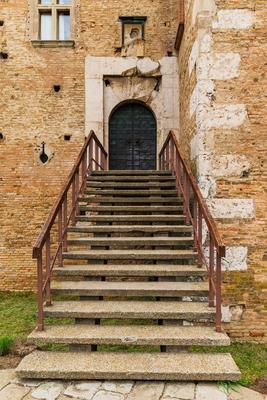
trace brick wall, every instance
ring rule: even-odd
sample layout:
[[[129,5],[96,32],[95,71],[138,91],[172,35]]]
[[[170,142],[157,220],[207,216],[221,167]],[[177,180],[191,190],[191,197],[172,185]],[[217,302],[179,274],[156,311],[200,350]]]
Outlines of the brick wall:
[[[145,28],[145,54],[156,59],[166,56],[168,51],[172,50],[177,27],[177,1],[167,2],[163,0],[155,0],[151,7],[151,0],[136,2],[129,0],[112,1],[95,0],[91,2],[84,0],[76,1],[77,8],[75,26],[75,48],[33,48],[29,39],[31,28],[30,2],[23,0],[0,0],[0,20],[5,22],[0,28],[0,51],[8,55],[8,59],[0,59],[0,85],[1,89],[0,104],[0,131],[4,138],[0,143],[0,199],[0,290],[11,290],[34,289],[36,266],[31,257],[32,246],[44,220],[81,147],[84,139],[84,101],[85,91],[84,84],[85,56],[120,56],[116,48],[120,43],[120,29],[119,16],[148,16]],[[45,142],[45,150],[51,160],[45,166],[38,160],[43,142]],[[58,93],[54,92],[53,85],[61,85],[61,89]],[[64,135],[71,135],[71,141],[64,141]]]

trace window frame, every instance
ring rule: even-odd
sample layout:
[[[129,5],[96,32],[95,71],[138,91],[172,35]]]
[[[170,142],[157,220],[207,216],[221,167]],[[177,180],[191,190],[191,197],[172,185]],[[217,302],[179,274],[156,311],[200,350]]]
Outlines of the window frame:
[[[58,4],[60,0],[51,0],[51,4],[40,4],[40,0],[36,0],[37,6],[36,4],[38,26],[37,31],[37,40],[41,42],[57,41],[66,42],[71,41],[73,36],[73,1],[75,0],[71,0],[69,5],[65,4]],[[70,15],[70,37],[67,39],[59,39],[59,16],[61,12],[66,13]],[[44,13],[51,14],[51,25],[52,29],[51,34],[51,39],[41,39],[41,14],[46,14]]]

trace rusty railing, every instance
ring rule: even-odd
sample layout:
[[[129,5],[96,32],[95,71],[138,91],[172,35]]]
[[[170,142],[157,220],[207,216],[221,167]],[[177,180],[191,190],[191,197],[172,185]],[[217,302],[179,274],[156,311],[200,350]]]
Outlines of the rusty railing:
[[[63,252],[67,252],[67,237],[69,224],[75,225],[78,212],[78,204],[79,196],[82,192],[86,184],[86,180],[91,171],[100,170],[105,170],[107,167],[107,153],[93,131],[92,130],[86,139],[75,164],[52,209],[33,248],[33,258],[37,260],[38,305],[38,315],[37,330],[44,330],[43,295],[45,292],[45,302],[47,306],[51,306],[51,274],[55,264],[62,268],[63,264]],[[43,268],[43,258],[45,258],[45,268]],[[52,257],[51,253],[53,249],[55,253]],[[44,251],[45,257],[42,256]]]
[[[209,307],[216,307],[216,331],[222,332],[221,315],[221,292],[222,276],[221,267],[222,257],[225,257],[225,249],[213,218],[210,213],[203,197],[194,177],[191,172],[189,167],[181,155],[178,142],[173,132],[171,130],[159,154],[159,168],[162,170],[170,169],[176,178],[176,184],[178,195],[183,198],[183,209],[185,216],[186,224],[193,226],[194,242],[194,246],[197,250],[198,254],[198,265],[207,267],[209,279]],[[203,243],[203,221],[207,227],[208,236],[207,243]]]

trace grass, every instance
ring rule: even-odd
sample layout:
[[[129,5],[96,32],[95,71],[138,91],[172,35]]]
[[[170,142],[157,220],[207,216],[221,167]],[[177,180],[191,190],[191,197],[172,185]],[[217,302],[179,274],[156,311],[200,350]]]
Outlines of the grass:
[[[0,339],[0,356],[2,356],[7,355],[10,351],[13,342],[13,338],[9,336],[5,335],[7,336],[1,336]]]
[[[26,341],[27,335],[36,327],[36,295],[29,293],[0,293],[0,355],[1,353],[1,338],[6,337],[9,339],[4,339],[4,345],[9,349],[12,341],[18,338]],[[229,347],[215,347],[217,348],[194,347],[190,348],[190,352],[230,352],[242,372],[242,378],[239,383],[246,386],[253,384],[257,378],[267,375],[267,345],[248,343],[234,343]],[[108,346],[103,345],[98,347],[102,351],[112,350],[113,351],[159,351],[158,346],[133,346],[130,348],[126,346]],[[69,324],[74,322],[70,319],[57,319],[56,323],[60,323]],[[122,321],[114,320],[104,322],[105,325],[118,324]],[[54,345],[49,347],[49,349],[66,349],[61,345]],[[141,321],[127,321],[127,323],[137,323],[141,325],[148,322]],[[52,319],[46,319],[47,324],[55,323]],[[41,348],[47,348],[46,345]]]

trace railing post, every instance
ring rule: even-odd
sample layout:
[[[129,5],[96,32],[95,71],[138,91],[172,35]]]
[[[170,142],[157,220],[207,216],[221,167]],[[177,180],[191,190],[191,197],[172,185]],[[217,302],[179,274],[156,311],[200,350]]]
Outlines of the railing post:
[[[198,233],[197,229],[198,223],[198,219],[197,215],[198,205],[196,197],[194,195],[193,204],[193,227],[194,243],[194,247],[197,251],[198,247]]]
[[[72,185],[72,205],[71,209],[72,211],[72,216],[71,221],[72,219],[72,225],[74,226],[76,222],[76,206],[75,208],[76,200],[76,173],[73,178]]]
[[[39,253],[37,260],[37,284],[38,304],[38,308],[37,325],[37,329],[38,331],[42,331],[44,330],[43,311],[43,287],[42,264],[42,252]]]
[[[100,161],[101,159],[100,164],[103,170],[105,169],[105,156],[103,152],[102,151],[101,149],[100,152],[101,150]]]
[[[68,213],[67,196],[67,192],[64,198],[63,205],[63,251],[66,252],[67,250],[67,231]]]
[[[96,167],[96,171],[99,171],[99,164],[98,166],[99,162],[99,148],[97,143],[95,141],[95,153]]]
[[[45,244],[46,254],[46,285],[45,289],[46,293],[46,306],[51,306],[51,272],[50,268],[51,254],[51,248],[50,233],[49,231],[46,241],[46,246]]]
[[[162,156],[162,170],[165,170],[166,168],[166,147],[163,151]]]
[[[181,186],[180,188],[181,182],[181,171],[179,155],[177,149],[176,150],[176,168],[177,180],[177,184],[178,196],[181,196]]]
[[[93,154],[93,138],[89,143],[89,152],[88,150],[89,156],[88,163],[88,167],[90,170],[90,172],[93,171],[93,160],[92,162]]]
[[[58,242],[60,247],[59,248],[58,257],[58,261],[59,267],[62,267],[63,265],[63,243],[62,226],[62,205],[61,205],[58,212]]]
[[[209,238],[209,305],[210,307],[214,307],[214,295],[215,297],[214,289],[213,284],[214,286],[214,241],[210,233]]]
[[[202,246],[202,214],[199,204],[198,206],[198,222],[197,226],[198,240],[199,249],[198,250],[198,263],[201,267],[203,259],[202,258],[200,249]]]
[[[170,153],[169,155],[170,151],[169,153],[170,145],[170,140],[169,140],[166,146],[166,163],[165,161],[166,168],[164,169],[168,170],[166,169],[170,170],[170,164],[169,166],[170,160]]]
[[[76,204],[75,211],[75,216],[77,216],[79,212],[79,206],[78,202],[79,192],[79,166],[78,168],[75,175],[75,182],[76,180],[75,189],[75,206]]]
[[[216,331],[218,332],[222,332],[221,319],[222,318],[221,311],[221,288],[222,282],[221,263],[221,256],[219,253],[219,249],[217,250],[216,265]]]
[[[174,142],[171,136],[170,143],[170,164],[171,168],[170,168],[173,174],[174,174],[175,169],[174,164]]]

